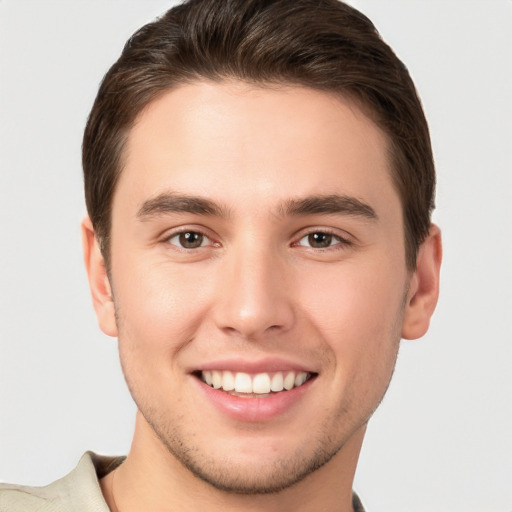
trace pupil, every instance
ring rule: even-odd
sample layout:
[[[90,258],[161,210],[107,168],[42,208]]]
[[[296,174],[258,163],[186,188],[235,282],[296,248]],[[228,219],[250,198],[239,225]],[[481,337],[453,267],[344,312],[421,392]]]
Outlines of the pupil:
[[[312,247],[321,248],[330,247],[332,239],[332,235],[324,233],[314,233],[309,235],[309,242]]]
[[[196,248],[201,246],[203,239],[203,235],[199,233],[193,232],[186,232],[180,234],[180,244],[185,248]]]

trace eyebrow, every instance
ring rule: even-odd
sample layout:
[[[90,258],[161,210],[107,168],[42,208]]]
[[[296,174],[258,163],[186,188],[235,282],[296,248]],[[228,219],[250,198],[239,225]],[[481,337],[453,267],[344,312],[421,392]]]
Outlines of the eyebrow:
[[[304,198],[290,199],[284,202],[277,210],[279,216],[302,216],[324,214],[339,214],[365,218],[371,220],[377,220],[378,216],[371,206],[356,198],[344,195],[331,194],[327,195],[308,196]],[[231,215],[228,209],[211,200],[198,196],[184,195],[170,192],[161,194],[144,202],[136,216],[141,220],[147,220],[153,217],[173,213],[189,213],[206,216],[212,216],[227,218]]]
[[[378,220],[378,216],[374,209],[369,205],[354,197],[344,195],[333,194],[329,195],[310,196],[302,199],[289,199],[279,210],[280,216],[304,216],[318,214],[339,214],[358,217],[362,217],[371,220]]]
[[[189,213],[208,216],[228,217],[229,213],[227,209],[208,199],[202,197],[196,196],[183,195],[174,193],[163,193],[155,197],[145,201],[137,213],[137,217],[141,220],[146,220],[152,217],[173,213]]]

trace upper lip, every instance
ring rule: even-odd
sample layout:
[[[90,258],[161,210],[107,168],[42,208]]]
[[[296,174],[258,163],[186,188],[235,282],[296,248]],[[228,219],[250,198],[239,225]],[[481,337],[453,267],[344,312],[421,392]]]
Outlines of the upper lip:
[[[310,365],[306,365],[281,358],[262,358],[258,359],[236,358],[228,358],[226,359],[217,359],[200,364],[190,369],[190,373],[201,371],[224,370],[235,372],[242,372],[250,374],[267,373],[283,371],[293,371],[300,372],[317,373]]]

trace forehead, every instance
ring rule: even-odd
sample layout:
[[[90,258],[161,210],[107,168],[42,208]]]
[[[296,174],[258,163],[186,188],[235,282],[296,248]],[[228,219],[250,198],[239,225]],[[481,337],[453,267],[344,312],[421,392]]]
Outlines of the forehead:
[[[120,194],[131,194],[134,201],[139,202],[166,190],[212,196],[216,194],[227,202],[249,200],[258,194],[266,200],[282,200],[285,195],[297,197],[314,194],[340,193],[355,196],[365,195],[366,201],[378,201],[383,190],[393,193],[390,175],[387,136],[362,111],[353,101],[335,95],[306,88],[289,86],[260,87],[234,81],[221,83],[201,82],[184,85],[166,93],[152,102],[138,117],[129,134],[125,154],[125,163],[114,199]]]

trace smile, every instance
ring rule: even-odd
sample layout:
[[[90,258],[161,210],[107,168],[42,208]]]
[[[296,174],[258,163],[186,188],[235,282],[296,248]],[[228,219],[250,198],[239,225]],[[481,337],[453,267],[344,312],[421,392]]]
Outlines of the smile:
[[[309,372],[299,371],[280,371],[268,373],[264,372],[263,373],[251,374],[243,372],[234,372],[226,370],[208,370],[200,372],[200,379],[210,387],[228,392],[236,396],[250,397],[256,395],[260,398],[284,391],[288,391],[301,386],[307,382],[312,376]]]
[[[260,424],[277,418],[291,410],[302,411],[297,406],[305,401],[307,396],[314,396],[311,391],[317,388],[314,383],[320,375],[304,367],[291,367],[290,362],[273,359],[254,361],[241,360],[237,361],[231,359],[222,362],[210,363],[208,367],[195,370],[191,374],[207,401],[224,417],[240,421]]]

